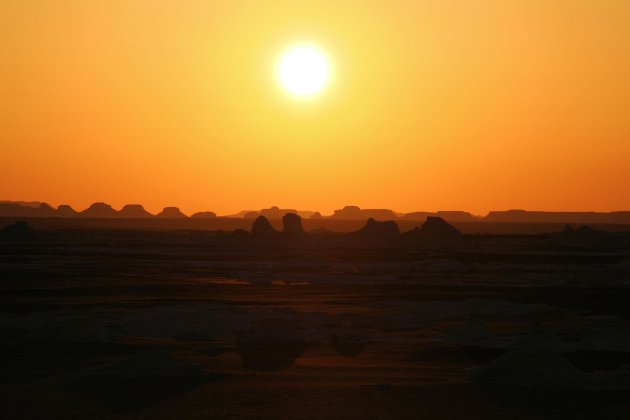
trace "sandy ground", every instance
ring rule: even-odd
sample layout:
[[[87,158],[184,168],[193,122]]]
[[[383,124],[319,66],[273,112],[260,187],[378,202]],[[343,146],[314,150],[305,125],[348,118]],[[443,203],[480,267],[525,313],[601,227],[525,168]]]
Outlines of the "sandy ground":
[[[227,249],[206,244],[202,235],[155,235],[73,232],[36,242],[0,245],[1,412],[3,418],[524,418],[629,418],[630,366],[630,267],[626,249],[556,249],[530,238],[490,240],[473,252],[374,250],[307,250]]]

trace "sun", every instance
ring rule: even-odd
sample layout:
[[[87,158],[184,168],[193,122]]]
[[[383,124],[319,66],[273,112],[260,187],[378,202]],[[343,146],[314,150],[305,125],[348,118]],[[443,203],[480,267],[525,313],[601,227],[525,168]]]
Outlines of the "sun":
[[[312,97],[326,88],[329,82],[331,73],[329,60],[323,49],[313,44],[303,43],[296,44],[288,48],[281,54],[277,68],[277,76],[281,86],[289,93],[300,98],[307,98]]]

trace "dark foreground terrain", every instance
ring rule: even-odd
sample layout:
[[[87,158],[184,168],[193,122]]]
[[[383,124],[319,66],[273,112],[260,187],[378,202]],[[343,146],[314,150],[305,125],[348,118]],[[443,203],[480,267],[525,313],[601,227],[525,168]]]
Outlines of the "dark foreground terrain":
[[[362,240],[347,243],[336,239],[302,243],[264,243],[243,239],[233,240],[212,232],[48,229],[0,237],[0,418],[593,418],[630,418],[630,248],[627,235],[620,233],[585,241],[561,235],[465,235],[458,244],[406,246],[402,244],[362,246]]]

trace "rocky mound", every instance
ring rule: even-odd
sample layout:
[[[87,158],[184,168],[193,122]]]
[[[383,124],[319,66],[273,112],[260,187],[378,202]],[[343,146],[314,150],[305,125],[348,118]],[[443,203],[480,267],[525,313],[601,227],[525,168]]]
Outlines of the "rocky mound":
[[[75,210],[69,205],[59,205],[56,211],[56,215],[57,217],[68,218],[77,217],[79,213]]]
[[[15,240],[26,240],[31,239],[34,235],[34,231],[28,223],[24,221],[18,221],[3,227],[0,231],[0,238]]]
[[[81,217],[88,218],[114,218],[118,216],[118,212],[115,210],[108,204],[101,202],[94,203],[79,214]]]
[[[119,216],[125,218],[143,218],[152,217],[153,215],[148,212],[144,209],[142,205],[138,204],[127,204],[119,211]]]
[[[455,239],[461,237],[461,232],[447,222],[441,217],[427,217],[426,221],[422,226],[420,230],[421,234],[425,237],[431,239]]]
[[[290,238],[295,239],[304,239],[307,235],[303,228],[302,223],[302,219],[296,214],[291,213],[287,213],[282,217],[283,225],[283,233]]]
[[[263,216],[259,216],[254,222],[252,226],[252,234],[254,238],[263,239],[278,238],[279,232],[275,230],[267,218]]]
[[[187,218],[187,216],[180,211],[179,208],[175,207],[165,207],[160,213],[156,215],[156,217],[163,218]]]
[[[396,246],[400,234],[398,226],[394,221],[387,221],[381,222],[377,221],[372,218],[368,218],[366,225],[357,231],[347,234],[346,239],[359,245]]]

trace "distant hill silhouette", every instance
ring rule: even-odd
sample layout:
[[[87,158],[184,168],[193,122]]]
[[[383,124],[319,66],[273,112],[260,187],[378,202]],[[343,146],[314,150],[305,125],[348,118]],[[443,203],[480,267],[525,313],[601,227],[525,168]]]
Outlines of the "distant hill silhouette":
[[[537,211],[515,210],[510,210],[506,211],[491,211],[484,219],[485,221],[504,222],[548,223],[563,223],[584,224],[597,223],[626,224],[630,224],[630,211],[619,211],[607,213],[597,212],[549,212]]]
[[[440,211],[436,212],[417,212],[407,213],[400,217],[404,220],[408,220],[425,221],[429,217],[439,217],[445,220],[450,221],[475,221],[481,219],[474,216],[470,213],[462,211]]]
[[[153,217],[153,215],[145,210],[143,206],[139,204],[127,204],[121,209],[119,213],[119,217],[126,218],[144,218]]]
[[[366,219],[383,220],[392,220],[397,218],[396,214],[392,210],[386,209],[362,209],[357,206],[345,206],[342,210],[334,210],[334,214],[329,217],[333,219],[350,220],[362,220]]]
[[[75,210],[69,205],[60,205],[57,209],[56,213],[56,217],[65,218],[72,218],[77,217],[79,213]]]
[[[358,221],[372,219],[382,221],[388,220],[414,222],[424,222],[430,217],[439,217],[448,222],[538,223],[579,224],[630,224],[630,211],[598,212],[552,212],[519,210],[491,211],[484,217],[476,216],[464,211],[450,211],[397,213],[389,209],[362,209],[357,206],[346,206],[329,216],[323,215],[319,212],[274,207],[257,211],[242,211],[229,216],[218,216],[212,212],[197,212],[191,218],[197,219],[219,217],[254,219],[261,215],[270,220],[280,220],[288,213],[296,214],[302,218],[318,220]],[[56,209],[45,203],[36,201],[30,202],[2,200],[0,204],[0,217],[23,218],[46,218],[50,217],[63,218],[98,218],[102,219],[129,218],[181,218],[188,217],[174,207],[169,207],[153,217],[139,204],[128,205],[117,211],[107,204],[101,202],[93,204],[85,210],[78,212],[68,205],[61,205]]]
[[[200,212],[194,213],[191,217],[191,218],[196,219],[202,219],[215,218],[217,217],[216,213],[209,211],[202,211],[204,212]]]
[[[369,218],[366,223],[366,225],[357,231],[349,233],[344,237],[348,240],[356,245],[369,246],[396,246],[400,232],[397,224],[393,221],[377,221],[373,218]]]
[[[156,217],[161,218],[186,218],[189,216],[187,216],[180,211],[179,208],[175,207],[165,207],[160,213],[156,215]]]
[[[417,227],[401,235],[403,242],[407,245],[430,244],[436,245],[453,244],[453,242],[459,240],[462,236],[461,232],[440,217],[433,216],[429,216],[420,228]]]
[[[80,217],[91,218],[114,218],[118,216],[118,212],[115,210],[108,204],[102,202],[92,203],[92,205],[78,214]]]

